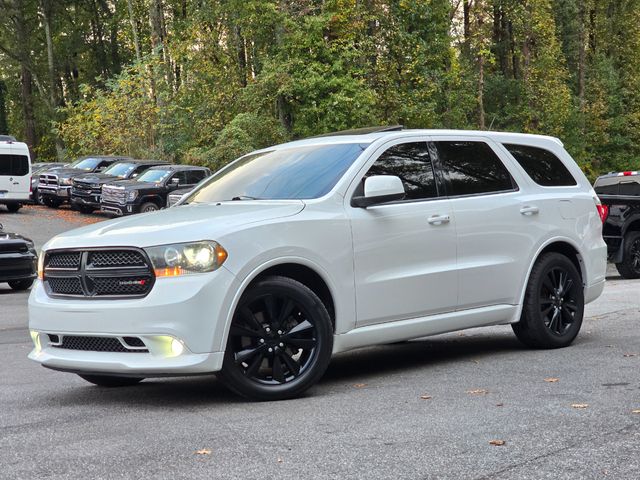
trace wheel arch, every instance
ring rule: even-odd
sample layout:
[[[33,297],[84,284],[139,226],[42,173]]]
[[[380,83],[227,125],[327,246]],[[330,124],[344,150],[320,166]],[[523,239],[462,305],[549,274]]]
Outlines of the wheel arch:
[[[635,215],[637,216],[632,217],[631,221],[628,222],[625,227],[623,232],[623,236],[627,234],[628,232],[633,231],[640,231],[640,215]]]

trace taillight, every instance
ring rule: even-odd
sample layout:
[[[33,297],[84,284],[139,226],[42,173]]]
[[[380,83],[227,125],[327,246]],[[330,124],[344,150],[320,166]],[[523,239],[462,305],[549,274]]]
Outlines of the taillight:
[[[602,205],[601,203],[597,203],[596,206],[599,215],[601,219],[602,223],[605,223],[609,213],[609,207],[606,205]]]

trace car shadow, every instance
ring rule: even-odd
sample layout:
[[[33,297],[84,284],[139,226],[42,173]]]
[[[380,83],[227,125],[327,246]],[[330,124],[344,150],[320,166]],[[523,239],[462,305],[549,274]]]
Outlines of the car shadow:
[[[304,395],[313,397],[331,395],[334,386],[347,383],[367,381],[377,378],[424,368],[428,366],[441,366],[446,364],[480,360],[484,357],[494,357],[498,354],[519,351],[525,349],[510,332],[503,335],[461,336],[454,334],[355,350],[334,356],[328,369],[318,385]],[[143,407],[156,407],[160,409],[176,407],[194,407],[221,404],[240,404],[248,402],[230,391],[213,375],[172,378],[151,378],[133,387],[111,388],[98,387],[88,384],[75,386],[63,392],[58,391],[51,400],[61,405],[99,404],[126,405],[130,408]]]

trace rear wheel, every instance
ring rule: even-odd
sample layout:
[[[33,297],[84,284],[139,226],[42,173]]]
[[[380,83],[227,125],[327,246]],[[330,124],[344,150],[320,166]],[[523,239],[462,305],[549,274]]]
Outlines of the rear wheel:
[[[84,214],[91,214],[94,210],[94,208],[93,207],[85,206],[79,206],[79,211]]]
[[[9,212],[14,213],[18,211],[21,207],[22,205],[18,203],[12,203],[10,204],[6,204],[6,207]]]
[[[58,208],[61,204],[62,202],[54,198],[44,196],[43,199],[44,205],[45,205],[50,208]]]
[[[33,279],[27,279],[25,280],[19,280],[9,281],[8,283],[10,287],[14,290],[21,291],[26,290],[31,287],[34,281]]]
[[[616,268],[622,277],[626,279],[635,279],[640,278],[640,232],[636,231],[631,231],[625,236],[624,243],[623,259],[621,263],[616,264]]]
[[[327,309],[317,295],[306,286],[290,278],[275,276],[260,281],[243,295],[236,310],[229,333],[223,366],[219,376],[230,389],[243,396],[257,400],[278,400],[298,396],[318,381],[324,373],[329,363],[332,351],[333,337],[331,322]]]
[[[151,212],[159,210],[159,209],[158,205],[152,202],[147,202],[143,204],[142,204],[140,208],[140,212],[143,213]]]
[[[141,382],[145,378],[133,377],[124,377],[100,375],[89,375],[79,374],[79,376],[88,382],[99,386],[106,387],[119,387],[132,386],[137,384]]]
[[[583,320],[584,304],[584,294],[582,281],[579,273],[574,264],[564,255],[557,253],[548,253],[541,256],[533,267],[526,290],[522,314],[519,322],[512,325],[513,330],[519,340],[526,345],[533,348],[556,348],[565,347],[571,344],[579,332]]]

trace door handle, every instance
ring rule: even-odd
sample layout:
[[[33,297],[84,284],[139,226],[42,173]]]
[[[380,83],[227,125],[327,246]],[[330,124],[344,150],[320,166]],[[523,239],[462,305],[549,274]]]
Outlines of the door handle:
[[[524,215],[531,215],[538,214],[540,209],[536,206],[532,206],[526,205],[528,206],[524,206],[520,209],[520,213]]]
[[[450,219],[450,215],[434,215],[428,218],[428,223],[434,225],[439,225],[449,223]]]

